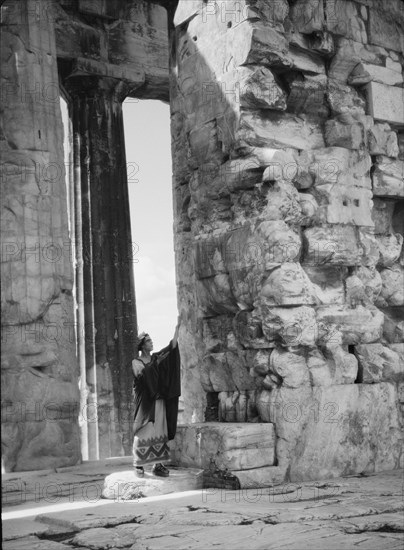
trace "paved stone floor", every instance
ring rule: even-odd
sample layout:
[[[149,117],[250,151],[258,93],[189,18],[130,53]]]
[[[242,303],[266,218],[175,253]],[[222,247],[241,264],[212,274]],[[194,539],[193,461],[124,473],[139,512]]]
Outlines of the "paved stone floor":
[[[200,489],[182,492],[169,492],[132,501],[108,500],[99,497],[105,474],[129,468],[124,463],[109,463],[108,468],[88,464],[84,466],[53,471],[21,474],[7,474],[3,480],[3,550],[55,550],[90,549],[99,550],[121,548],[134,550],[193,549],[301,549],[314,550],[339,549],[382,550],[387,549],[404,550],[404,534],[403,471],[395,471],[363,476],[353,476],[317,482],[291,483],[271,488],[234,491],[219,489]]]

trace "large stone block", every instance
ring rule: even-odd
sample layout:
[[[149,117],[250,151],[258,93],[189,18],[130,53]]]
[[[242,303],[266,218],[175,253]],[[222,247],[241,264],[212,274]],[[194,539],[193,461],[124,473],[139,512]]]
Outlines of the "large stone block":
[[[280,114],[276,112],[268,114],[254,111],[246,111],[240,114],[239,126],[235,134],[236,141],[235,146],[240,148],[246,145],[257,147],[271,147],[275,149],[289,148],[296,149],[313,149],[324,147],[324,140],[321,125],[316,119],[303,116],[298,116],[291,114]]]
[[[197,290],[198,303],[202,311],[205,316],[220,314],[236,313],[238,309],[237,303],[232,291],[228,274],[222,273],[210,278],[206,278],[197,282],[196,292]]]
[[[172,446],[174,459],[180,466],[208,469],[213,459],[219,467],[233,470],[247,470],[252,463],[256,468],[273,465],[275,457],[275,435],[273,425],[266,423],[206,423],[202,424],[193,424],[185,426],[178,426],[176,436]]]
[[[325,25],[324,16],[324,9],[323,0],[311,0],[308,2],[305,0],[297,0],[291,7],[289,16],[297,31],[307,34],[310,34],[316,31],[322,31]]]
[[[357,64],[364,61],[371,64],[382,65],[384,64],[387,54],[386,50],[382,47],[366,45],[350,39],[344,38],[339,38],[335,55],[332,57],[328,74],[330,79],[342,82],[346,84],[349,76]]]
[[[346,273],[346,268],[324,265],[318,265],[316,266],[303,264],[304,270],[308,276],[314,288],[315,297],[318,304],[331,304],[336,303],[341,304],[345,302],[344,277]]]
[[[237,313],[234,319],[234,331],[237,338],[244,347],[254,349],[266,349],[275,347],[275,342],[268,339],[264,336],[262,326],[262,314],[260,308],[258,307],[251,311],[244,310]]]
[[[310,265],[318,265],[326,263],[334,265],[361,265],[361,250],[357,241],[355,230],[352,226],[345,226],[337,225],[335,226],[315,227],[307,229],[303,232],[304,251],[304,262]]]
[[[208,392],[217,392],[256,389],[259,385],[259,380],[250,375],[250,365],[248,365],[245,354],[239,350],[238,352],[229,352],[231,351],[209,354],[204,357],[201,372],[201,380],[204,390]]]
[[[371,167],[371,159],[369,155],[366,151],[358,150],[352,150],[342,147],[328,147],[326,148],[321,148],[310,151],[303,151],[299,156],[297,163],[298,168],[295,175],[291,178],[297,183],[298,187],[307,188],[313,185],[333,184],[337,183],[342,186],[347,185],[371,189],[371,182],[368,174]]]
[[[317,185],[313,191],[314,196],[319,206],[315,217],[320,223],[339,224],[352,224],[358,226],[362,226],[373,227],[374,225],[371,214],[372,208],[372,192],[367,189],[345,185],[326,184],[322,185]]]
[[[355,308],[359,305],[366,306],[372,305],[375,301],[380,293],[382,288],[382,280],[379,273],[375,267],[366,267],[362,266],[358,268],[354,268],[351,275],[345,279],[346,295],[346,302],[350,307]]]
[[[363,124],[355,121],[349,121],[349,123],[341,122],[337,120],[328,120],[325,125],[325,142],[328,147],[341,147],[354,150],[357,149],[364,148],[366,139],[366,130]]]
[[[398,8],[399,2],[395,7],[393,1],[389,10],[385,10],[381,4],[371,4],[369,12],[369,42],[404,54],[404,15],[402,9]]]
[[[397,233],[393,234],[375,236],[378,242],[380,254],[378,262],[378,266],[385,267],[391,267],[395,262],[399,260],[401,254],[403,242],[403,236]]]
[[[379,307],[396,306],[400,306],[404,305],[404,267],[398,264],[396,264],[389,268],[383,269],[380,273],[382,281],[382,287],[381,292],[377,299],[376,304]]]
[[[393,350],[380,344],[366,344],[355,346],[355,355],[357,356],[359,364],[359,379],[362,383],[395,382],[404,381],[404,364],[400,359],[399,354]]]
[[[377,156],[377,163],[373,175],[373,193],[375,196],[398,197],[404,197],[404,160],[396,160],[383,156]]]
[[[382,335],[383,329],[383,313],[376,308],[359,306],[353,309],[342,306],[319,306],[316,312],[317,322],[323,324],[333,327],[342,334],[342,343],[347,345],[351,344],[368,343],[379,341]]]
[[[270,363],[271,370],[277,374],[282,379],[281,384],[286,387],[296,388],[301,386],[310,384],[309,372],[304,355],[276,348],[271,352]]]
[[[367,39],[366,24],[362,14],[363,13],[359,6],[355,2],[344,0],[334,0],[330,2],[326,0],[325,5],[325,25],[329,32],[336,35],[340,35],[352,40],[366,44],[368,41]]]
[[[404,343],[404,306],[395,306],[393,307],[389,307],[381,308],[384,314],[383,336],[384,340],[388,345],[393,344],[399,344]]]
[[[272,392],[271,410],[278,438],[277,451],[278,465],[290,464],[290,481],[347,475],[359,472],[370,472],[398,468],[402,438],[396,403],[397,396],[395,386],[388,383],[379,384],[354,384],[324,387],[291,389],[281,388]]]
[[[299,263],[284,263],[261,282],[260,301],[268,305],[304,305],[316,303],[315,292],[310,280],[302,268]]]
[[[313,308],[307,306],[283,308],[281,307],[272,307],[264,304],[261,306],[262,316],[262,330],[267,340],[271,342],[276,342],[283,346],[314,346],[317,335],[317,325],[315,313]]]
[[[399,154],[398,141],[396,132],[392,131],[389,125],[384,123],[376,124],[368,131],[368,141],[369,153],[372,155],[384,155],[390,157],[396,158]]]
[[[371,82],[366,86],[368,113],[376,120],[384,121],[401,126],[404,125],[404,88],[390,86],[376,82]]]
[[[301,204],[299,195],[295,187],[292,183],[285,181],[277,181],[269,188],[265,195],[265,203],[261,216],[268,220],[283,220],[287,223],[299,223],[302,217]],[[267,169],[263,176],[266,177]]]
[[[399,85],[403,83],[403,78],[401,70],[395,70],[395,67],[393,68],[386,67],[364,63],[359,63],[352,72],[348,80],[348,83],[353,86],[362,85],[372,82],[377,82],[391,86]]]

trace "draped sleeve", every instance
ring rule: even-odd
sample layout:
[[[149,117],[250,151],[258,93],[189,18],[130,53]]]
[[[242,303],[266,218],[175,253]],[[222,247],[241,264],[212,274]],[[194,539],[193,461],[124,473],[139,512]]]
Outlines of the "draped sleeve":
[[[169,345],[153,355],[150,363],[146,364],[141,374],[135,377],[134,382],[134,407],[135,411],[134,424],[134,431],[136,433],[141,428],[149,422],[154,422],[155,418],[155,402],[157,398],[161,398],[165,399],[168,434],[169,441],[174,438],[176,431],[178,412],[178,404],[181,393],[180,358],[178,344],[173,346],[172,340]]]

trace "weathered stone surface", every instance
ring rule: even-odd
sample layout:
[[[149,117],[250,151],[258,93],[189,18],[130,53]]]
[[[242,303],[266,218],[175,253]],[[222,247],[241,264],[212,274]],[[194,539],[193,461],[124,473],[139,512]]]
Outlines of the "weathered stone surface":
[[[375,124],[368,132],[368,137],[369,151],[371,155],[384,155],[390,157],[397,158],[399,151],[397,140],[397,134],[391,130],[389,125],[381,123],[382,124]]]
[[[219,405],[218,412],[218,418],[219,422],[260,422],[259,414],[256,408],[256,390],[237,390],[235,391],[223,391],[218,394]]]
[[[386,343],[389,344],[401,343],[404,342],[404,306],[395,307],[381,308],[384,314],[383,337]]]
[[[361,42],[365,44],[368,42],[365,21],[362,15],[362,12],[359,7],[355,2],[343,0],[335,0],[331,2],[325,2],[325,13],[326,27],[331,33],[344,36],[357,42]]]
[[[315,227],[307,229],[303,232],[304,246],[304,262],[310,265],[319,265],[326,262],[333,265],[349,266],[350,265],[370,265],[377,262],[379,254],[378,247],[373,235],[361,231],[357,234],[352,226],[346,225]]]
[[[381,291],[382,287],[382,280],[378,271],[373,267],[364,267],[354,268],[352,275],[347,278],[345,282],[347,303],[354,308],[359,305],[366,306],[374,303]]]
[[[314,291],[317,303],[321,304],[344,303],[345,299],[344,290],[344,273],[345,269],[340,267],[318,265],[316,266],[303,264],[303,267],[314,287]]]
[[[227,352],[210,354],[204,357],[201,372],[202,376],[201,379],[204,390],[208,392],[213,391],[217,392],[256,389],[258,382],[250,374],[248,365],[245,356],[242,352],[231,352]]]
[[[324,24],[324,9],[322,0],[313,0],[308,3],[303,0],[297,0],[291,7],[289,14],[289,16],[295,27],[299,32],[309,34],[314,32],[323,30]]]
[[[377,162],[373,177],[373,192],[375,196],[404,197],[404,161],[400,160],[393,160],[383,156],[377,157]]]
[[[398,71],[390,68],[377,65],[373,65],[365,63],[359,63],[354,69],[350,75],[348,82],[351,86],[363,85],[369,82],[376,82],[391,86],[399,85],[403,83],[403,78],[401,70]]]
[[[313,386],[329,386],[333,384],[333,378],[332,363],[329,361],[327,361],[323,354],[316,348],[309,351],[307,358],[307,367],[309,372],[310,384]]]
[[[334,116],[350,114],[355,119],[360,116],[365,114],[366,104],[365,100],[359,95],[357,91],[350,86],[345,86],[340,82],[329,79],[328,83],[327,98],[331,112]]]
[[[227,89],[235,89],[236,95],[235,100],[241,108],[254,109],[267,109],[283,111],[286,110],[286,101],[287,95],[285,91],[276,80],[272,72],[268,68],[260,66],[252,69],[248,67],[240,67],[235,74],[226,73],[222,79],[222,85]]]
[[[366,152],[346,149],[342,147],[328,147],[314,150],[302,152],[298,160],[298,169],[295,179],[299,187],[306,188],[312,185],[337,184],[342,187],[349,185],[356,187],[371,189],[371,183],[368,173],[371,166],[370,156]]]
[[[9,541],[2,547],[6,550],[67,550],[71,547],[64,544],[49,540],[42,540],[37,537],[32,535],[27,537],[23,539],[18,539],[13,541]]]
[[[116,502],[123,501],[137,501],[141,498],[153,496],[158,496],[169,493],[200,489],[202,486],[201,471],[190,468],[186,471],[177,468],[169,467],[169,477],[162,479],[154,475],[150,470],[146,468],[144,477],[138,477],[133,468],[126,471],[115,472],[105,477],[102,493],[102,497]]]
[[[254,463],[257,468],[272,465],[274,460],[274,454],[275,436],[272,424],[253,423],[245,424],[229,423],[205,423],[178,427],[173,450],[174,457],[181,465],[199,468],[209,468],[212,458],[219,467],[234,470],[247,470],[249,464]]]
[[[366,130],[361,123],[354,121],[350,121],[349,123],[341,122],[337,120],[330,120],[326,122],[325,135],[325,142],[328,147],[341,147],[353,150],[363,148],[366,137]]]
[[[378,242],[380,254],[379,258],[378,265],[382,267],[389,267],[393,265],[400,257],[403,243],[403,236],[397,233],[394,234],[377,236],[376,238]]]
[[[285,308],[268,306],[264,304],[261,308],[262,310],[262,330],[267,340],[278,342],[284,346],[311,346],[315,343],[317,331],[317,324],[314,310],[306,306]]]
[[[297,305],[316,304],[315,292],[310,280],[302,268],[299,263],[285,263],[271,272],[271,274],[262,281],[261,296],[261,301],[267,305]]]
[[[270,115],[264,113],[260,114],[246,111],[241,114],[240,121],[240,126],[236,134],[236,147],[240,147],[246,145],[257,147],[269,146],[276,149],[287,148],[300,149],[324,147],[324,140],[319,123],[306,117],[299,117],[289,114],[284,114],[274,113]]]
[[[355,346],[355,355],[357,356],[359,364],[359,379],[362,383],[395,382],[404,381],[404,364],[400,359],[399,354],[381,344],[366,344],[364,345]]]
[[[388,122],[392,124],[396,124],[400,125],[404,124],[404,89],[398,87],[390,86],[376,82],[370,82],[366,87],[368,112],[374,119]]]
[[[214,314],[236,313],[238,310],[237,303],[230,286],[229,276],[227,274],[223,273],[210,278],[206,278],[198,282],[197,288],[197,292],[199,304],[204,315],[208,316]]]
[[[372,219],[373,219],[375,226],[375,235],[382,235],[391,234],[393,231],[392,225],[392,221],[395,204],[392,200],[386,200],[375,198],[373,201]]]
[[[329,77],[346,84],[349,76],[352,71],[358,63],[363,62],[379,65],[383,64],[387,54],[386,50],[382,47],[366,45],[356,41],[344,38],[339,38],[335,55],[333,57],[330,62]]]
[[[381,292],[375,304],[380,307],[393,306],[400,306],[404,305],[404,267],[396,264],[391,267],[392,268],[383,269],[380,273],[382,281],[382,287]]]
[[[340,185],[330,184],[317,185],[313,191],[314,195],[319,206],[316,215],[318,222],[326,222],[330,224],[353,224],[359,226],[364,226],[373,227],[373,221],[371,216],[372,204],[372,192],[366,189]]]
[[[347,344],[370,343],[380,340],[382,334],[383,320],[383,314],[376,308],[359,306],[354,309],[350,309],[342,306],[321,306],[317,308],[316,314],[317,322],[332,326],[342,334],[342,343]]]
[[[291,463],[290,477],[293,482],[302,479],[315,479],[322,475],[334,476],[359,471],[372,472],[386,467],[387,462],[393,469],[398,463],[401,437],[397,410],[394,404],[396,397],[395,387],[390,383],[370,384],[355,384],[325,387],[291,389],[281,388],[272,392],[271,408],[279,439],[277,455],[280,465]],[[394,443],[390,438],[391,432],[395,433]],[[389,440],[387,449],[384,440]],[[297,452],[297,444],[302,451]],[[380,406],[374,407],[376,401]]]
[[[224,274],[245,268],[262,269],[260,270],[271,269],[278,264],[294,261],[300,254],[300,236],[294,231],[282,220],[260,222],[256,227],[246,223],[243,227],[214,239],[205,239],[197,242],[195,246],[195,255],[196,271],[200,279],[220,274]]]
[[[73,256],[69,228],[63,147],[63,127],[60,113],[54,20],[49,6],[49,17],[32,17],[32,3],[22,2],[15,10],[10,3],[2,6],[1,61],[2,100],[5,105],[2,122],[2,401],[6,404],[5,429],[2,434],[3,458],[5,470],[19,469],[24,470],[74,464],[81,458],[77,420],[78,394],[74,327],[73,278]]]
[[[371,4],[369,12],[369,41],[370,43],[379,45],[392,50],[404,53],[404,40],[403,36],[404,22],[404,18],[401,6],[392,4],[392,13],[385,13],[382,7],[377,4]]]
[[[272,352],[270,362],[271,369],[282,379],[282,386],[296,388],[305,385],[309,385],[309,372],[307,368],[305,357],[295,353],[276,348]]]

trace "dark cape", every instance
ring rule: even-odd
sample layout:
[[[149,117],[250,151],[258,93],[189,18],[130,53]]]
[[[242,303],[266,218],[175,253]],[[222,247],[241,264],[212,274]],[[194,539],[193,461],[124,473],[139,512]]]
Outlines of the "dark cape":
[[[155,418],[155,405],[156,399],[161,398],[165,400],[168,435],[169,441],[175,438],[177,424],[179,395],[181,395],[180,362],[180,356],[178,346],[173,347],[171,342],[167,347],[152,355],[150,363],[146,364],[144,369],[141,374],[134,378],[134,404],[135,433],[149,422],[154,422]]]

